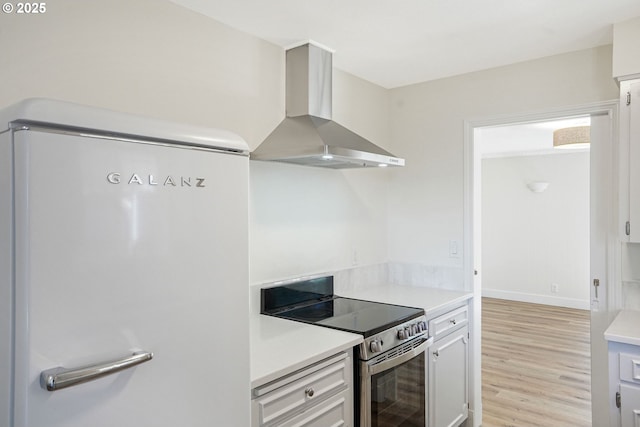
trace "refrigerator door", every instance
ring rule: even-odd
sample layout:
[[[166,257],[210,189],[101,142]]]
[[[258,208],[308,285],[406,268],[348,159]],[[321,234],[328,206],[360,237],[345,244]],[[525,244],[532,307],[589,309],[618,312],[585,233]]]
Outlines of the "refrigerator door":
[[[14,132],[15,240],[15,270],[13,427],[244,426],[249,425],[248,258],[248,157],[190,148],[26,130]],[[109,376],[49,392],[40,383],[41,372],[55,367],[74,368],[115,360],[142,351],[153,352],[153,359]]]

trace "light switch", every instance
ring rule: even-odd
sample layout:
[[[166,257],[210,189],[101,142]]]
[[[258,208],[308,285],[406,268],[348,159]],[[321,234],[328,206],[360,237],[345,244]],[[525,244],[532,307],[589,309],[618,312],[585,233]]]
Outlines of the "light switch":
[[[449,245],[449,253],[450,257],[459,257],[458,242],[457,240],[450,240]]]

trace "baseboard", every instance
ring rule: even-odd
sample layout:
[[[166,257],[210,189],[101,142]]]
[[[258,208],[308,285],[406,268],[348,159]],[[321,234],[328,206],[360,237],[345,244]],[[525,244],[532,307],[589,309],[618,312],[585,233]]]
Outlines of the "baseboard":
[[[494,289],[488,289],[482,288],[482,296],[485,297],[502,299],[541,304],[563,307],[587,310],[590,310],[590,304],[588,300],[583,300],[571,298],[559,297],[544,295],[532,294]]]

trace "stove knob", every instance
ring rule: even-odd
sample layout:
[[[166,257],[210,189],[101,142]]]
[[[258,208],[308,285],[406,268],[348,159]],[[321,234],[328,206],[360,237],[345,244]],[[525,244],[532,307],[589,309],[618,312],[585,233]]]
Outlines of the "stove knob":
[[[380,352],[381,350],[381,345],[377,340],[373,340],[370,344],[370,349],[372,353]]]
[[[411,329],[409,326],[406,326],[404,329],[406,337],[408,338],[412,336]]]
[[[413,324],[412,326],[411,324],[412,334],[412,335],[416,335],[420,332],[418,328],[418,326],[417,324]]]
[[[422,330],[423,331],[427,331],[428,329],[426,321],[422,321],[420,322]]]
[[[404,340],[408,338],[406,333],[404,329],[399,329],[397,333],[397,338],[401,340]]]

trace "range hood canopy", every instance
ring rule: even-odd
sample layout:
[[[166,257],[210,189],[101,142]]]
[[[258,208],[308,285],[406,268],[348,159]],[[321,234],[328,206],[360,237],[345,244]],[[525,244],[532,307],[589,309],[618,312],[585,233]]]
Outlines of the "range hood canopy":
[[[332,120],[332,53],[312,42],[287,50],[286,55],[286,104],[287,116],[251,155],[251,159],[283,162],[304,165],[337,169],[371,167],[404,166],[405,160],[397,157]]]

